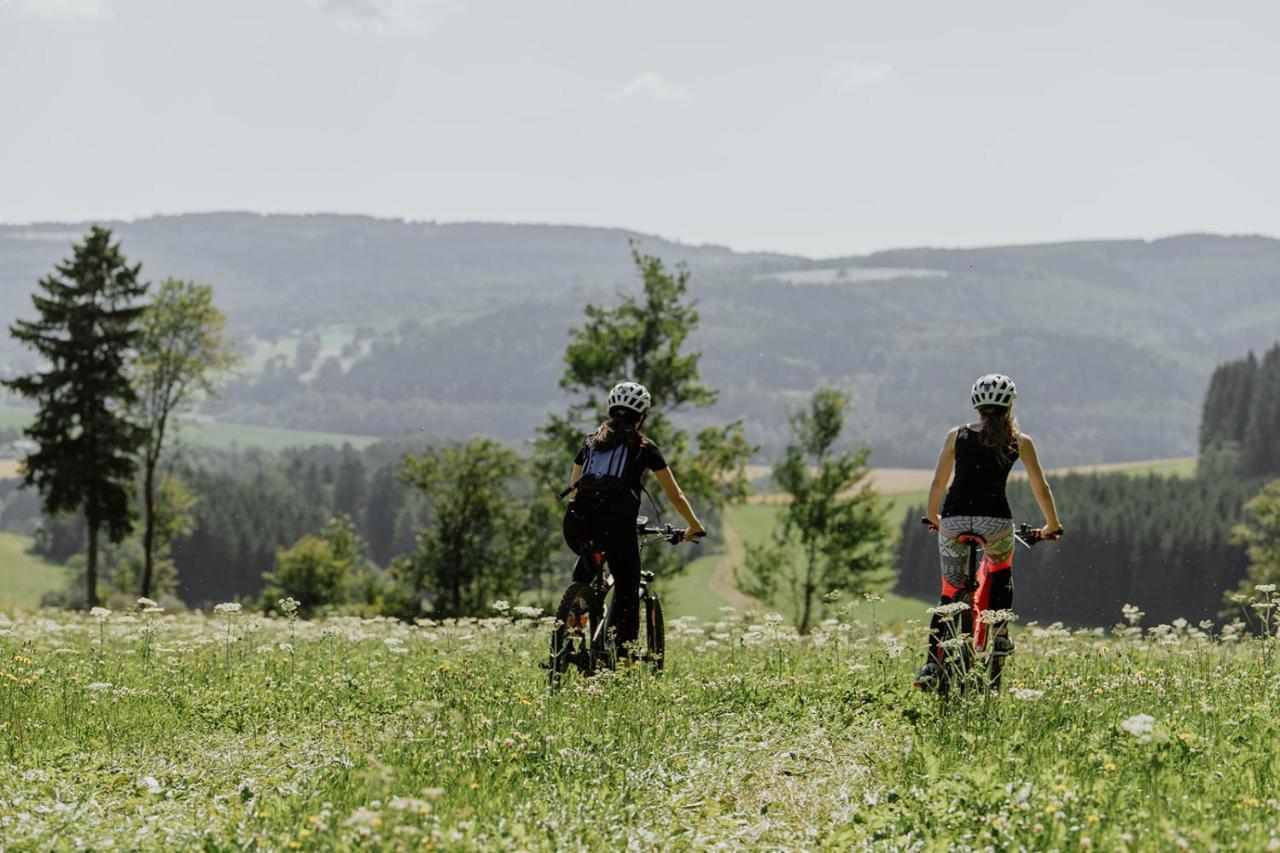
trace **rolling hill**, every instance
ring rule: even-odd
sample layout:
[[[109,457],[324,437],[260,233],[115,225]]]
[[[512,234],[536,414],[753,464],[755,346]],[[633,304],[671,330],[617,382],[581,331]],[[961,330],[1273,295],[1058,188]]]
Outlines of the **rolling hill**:
[[[634,287],[628,242],[690,267],[703,321],[692,343],[703,350],[703,377],[722,392],[716,407],[689,417],[691,425],[741,416],[769,460],[787,439],[786,413],[820,384],[842,385],[854,394],[851,436],[874,445],[876,466],[928,466],[946,427],[967,417],[966,390],[975,375],[1001,369],[1020,381],[1022,425],[1040,440],[1051,466],[1097,464],[1193,454],[1200,405],[1210,372],[1218,361],[1274,343],[1280,319],[1280,240],[1191,234],[1157,241],[1106,241],[968,249],[908,249],[826,260],[685,245],[628,231],[564,226],[411,223],[350,216],[267,216],[227,213],[161,217],[114,225],[129,257],[143,263],[144,276],[181,275],[212,283],[253,368],[207,411],[222,420],[366,435],[386,435],[422,429],[443,437],[484,434],[519,443],[562,401],[557,384],[565,335],[589,301],[608,302],[617,291]],[[0,323],[31,312],[26,296],[87,225],[0,226]],[[30,366],[28,354],[0,341],[0,372]]]

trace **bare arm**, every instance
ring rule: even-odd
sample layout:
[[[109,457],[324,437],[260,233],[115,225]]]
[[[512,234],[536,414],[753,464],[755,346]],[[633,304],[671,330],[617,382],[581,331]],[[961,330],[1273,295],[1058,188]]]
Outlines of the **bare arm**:
[[[1054,498],[1041,466],[1035,445],[1031,437],[1024,434],[1020,439],[1020,456],[1027,471],[1031,489],[1045,520],[1045,525],[1041,532],[1046,539],[1060,532],[1062,527],[1058,517]]]
[[[955,460],[955,444],[959,429],[954,427],[947,435],[939,457],[933,480],[930,489],[927,512],[926,516],[932,529],[936,530],[940,524],[940,514],[942,499],[953,473]]]
[[[705,532],[705,528],[701,524],[680,487],[675,479],[672,470],[668,467],[654,472],[655,477],[660,485],[667,499],[688,524],[688,535],[694,536]]]

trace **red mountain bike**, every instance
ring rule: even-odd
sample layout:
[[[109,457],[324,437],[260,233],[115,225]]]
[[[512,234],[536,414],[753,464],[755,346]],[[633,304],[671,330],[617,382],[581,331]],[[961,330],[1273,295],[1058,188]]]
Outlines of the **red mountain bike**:
[[[968,532],[956,536],[956,542],[969,545],[968,566],[965,584],[952,603],[964,603],[966,607],[944,621],[946,634],[940,644],[939,674],[936,689],[939,696],[947,696],[953,683],[964,687],[978,657],[986,653],[987,689],[996,691],[1000,689],[1003,669],[1009,651],[991,642],[989,626],[981,620],[983,601],[980,591],[986,579],[986,561],[979,556],[986,546],[986,540],[978,533]],[[1015,527],[1015,539],[1027,548],[1044,541],[1054,541],[1062,535],[1060,530],[1048,539],[1042,537],[1039,529],[1023,522]],[[921,523],[934,530],[928,517],[921,519]]]
[[[618,650],[607,627],[611,622],[614,580],[606,564],[607,553],[589,539],[581,551],[590,575],[589,580],[572,582],[565,591],[556,612],[556,623],[551,636],[548,668],[550,687],[558,687],[564,674],[575,667],[583,676],[593,675],[599,667],[612,668],[616,665]],[[653,589],[654,573],[641,570],[640,598],[644,620],[644,648],[642,659],[655,673],[663,669],[665,649],[664,620],[660,599]],[[636,519],[636,534],[642,538],[641,548],[661,540],[674,545],[686,540],[685,530],[666,525],[659,527],[649,526],[647,517],[641,516]]]

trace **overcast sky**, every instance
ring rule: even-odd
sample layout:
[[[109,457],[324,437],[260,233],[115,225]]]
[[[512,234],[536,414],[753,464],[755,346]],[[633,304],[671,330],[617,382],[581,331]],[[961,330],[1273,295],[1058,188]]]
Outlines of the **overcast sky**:
[[[965,245],[1205,231],[1280,234],[1280,3],[1234,2],[780,2],[725,0],[0,0],[0,222],[133,217],[156,213],[222,209],[357,212],[414,219],[554,222],[624,226],[689,241],[826,256],[908,245]]]

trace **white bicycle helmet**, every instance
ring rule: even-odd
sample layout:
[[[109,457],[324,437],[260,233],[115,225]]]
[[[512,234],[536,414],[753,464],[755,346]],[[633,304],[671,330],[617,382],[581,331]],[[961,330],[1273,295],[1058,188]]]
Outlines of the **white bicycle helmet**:
[[[1017,396],[1016,386],[1012,379],[1002,374],[988,374],[977,380],[972,387],[971,396],[972,405],[976,408],[987,406],[1010,407]]]
[[[621,407],[642,415],[649,410],[651,403],[651,396],[648,390],[641,384],[629,381],[623,381],[614,386],[607,397],[607,409],[611,410],[616,407]]]

